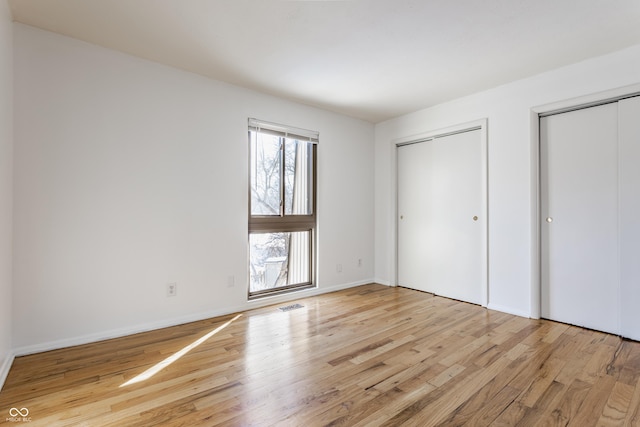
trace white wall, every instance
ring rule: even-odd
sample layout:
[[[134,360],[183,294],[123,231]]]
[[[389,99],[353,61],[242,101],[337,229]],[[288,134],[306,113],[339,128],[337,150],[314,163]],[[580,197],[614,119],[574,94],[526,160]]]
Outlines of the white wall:
[[[15,187],[14,306],[14,341],[18,354],[62,346],[249,308],[256,304],[247,302],[247,117],[252,117],[320,131],[318,170],[319,292],[328,291],[373,280],[374,134],[370,123],[267,96],[20,24],[14,24],[15,73]],[[178,297],[166,298],[165,287],[168,282],[178,282]],[[235,276],[235,287],[227,287],[227,277]],[[343,263],[343,273],[336,273],[336,263]],[[364,259],[364,266],[357,267],[357,258]],[[309,291],[288,298],[310,295]]]
[[[12,344],[12,227],[13,193],[12,187],[13,155],[13,73],[12,17],[7,2],[3,0],[0,3],[0,389],[13,359]]]
[[[532,303],[536,304],[532,294],[535,272],[534,256],[536,196],[533,192],[536,174],[534,158],[537,147],[531,133],[532,129],[531,108],[538,106],[633,84],[640,83],[640,45],[605,56],[596,58],[423,110],[376,125],[375,173],[376,177],[375,224],[376,234],[375,275],[377,282],[395,284],[395,224],[394,201],[395,193],[393,140],[482,118],[488,118],[489,240],[489,307],[526,316],[532,314]]]

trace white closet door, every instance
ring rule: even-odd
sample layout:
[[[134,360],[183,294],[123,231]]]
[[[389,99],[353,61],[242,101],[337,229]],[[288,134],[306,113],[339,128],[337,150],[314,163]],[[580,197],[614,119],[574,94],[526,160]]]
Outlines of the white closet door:
[[[398,190],[397,194],[398,212],[398,243],[397,252],[398,284],[413,289],[426,290],[424,281],[425,277],[425,266],[424,262],[426,247],[424,213],[428,211],[427,197],[424,197],[423,184],[428,181],[427,148],[427,142],[398,146],[397,153],[397,181]]]
[[[483,204],[483,176],[481,135],[479,129],[438,138],[430,141],[398,147],[398,283],[403,286],[434,293],[443,296],[479,304],[483,303],[485,252],[485,223]]]
[[[636,97],[619,101],[619,123],[620,211],[620,272],[621,294],[621,335],[636,340],[640,340],[640,97]]]
[[[541,141],[541,279],[542,317],[612,333],[619,333],[618,220],[618,155],[617,151],[618,127],[617,103],[613,103],[542,118],[540,123]]]

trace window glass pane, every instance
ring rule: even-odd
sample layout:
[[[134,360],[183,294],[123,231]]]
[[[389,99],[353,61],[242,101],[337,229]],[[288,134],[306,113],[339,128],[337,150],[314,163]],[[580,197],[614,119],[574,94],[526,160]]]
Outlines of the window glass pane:
[[[250,278],[249,297],[254,298],[286,292],[297,289],[313,287],[313,235],[315,228],[315,172],[314,168],[316,147],[314,143],[286,131],[288,127],[281,125],[277,128],[253,126],[250,119],[249,133],[250,151],[249,172],[250,192],[249,238],[250,248]]]
[[[250,241],[250,293],[287,286],[311,282],[310,253],[311,234],[310,230],[301,232],[265,233],[251,233],[249,237]]]
[[[312,177],[312,164],[313,147],[310,143],[293,139],[286,139],[284,148],[285,166],[285,215],[312,215],[312,205],[313,186]]]
[[[280,215],[281,193],[281,149],[280,151],[281,137],[254,132],[250,132],[251,148],[251,178],[251,215]]]

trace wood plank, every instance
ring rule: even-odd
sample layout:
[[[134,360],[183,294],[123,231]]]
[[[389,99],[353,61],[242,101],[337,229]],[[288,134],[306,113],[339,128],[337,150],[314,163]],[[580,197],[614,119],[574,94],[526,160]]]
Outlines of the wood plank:
[[[235,314],[96,343],[16,358],[0,396],[0,412],[13,408],[29,408],[32,426],[64,426],[87,425],[112,426],[171,426],[320,425],[345,426],[449,425],[502,426],[525,425],[640,426],[640,343],[598,332],[543,320],[525,319],[413,290],[371,284],[296,301],[305,307],[285,313],[272,306]],[[156,365],[164,368],[137,383],[125,384]]]
[[[626,414],[627,414],[629,405],[633,396],[634,387],[624,383],[616,382],[598,421],[598,426],[623,426]]]

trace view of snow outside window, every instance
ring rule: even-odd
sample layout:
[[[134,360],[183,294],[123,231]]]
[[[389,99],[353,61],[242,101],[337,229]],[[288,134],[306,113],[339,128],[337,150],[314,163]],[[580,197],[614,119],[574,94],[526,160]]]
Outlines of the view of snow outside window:
[[[293,232],[289,233],[251,233],[250,238],[250,268],[251,284],[250,291],[254,292],[267,289],[271,289],[301,283],[307,283],[311,281],[309,267],[309,232]]]
[[[312,146],[308,142],[257,132],[251,132],[251,216],[271,216],[310,215],[312,211]],[[311,230],[290,232],[251,232],[250,237],[250,292],[270,289],[297,284],[311,282],[310,254]]]

